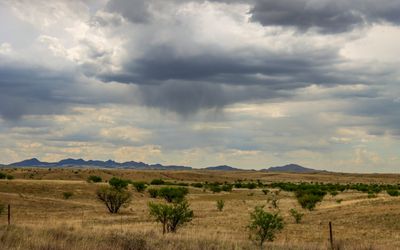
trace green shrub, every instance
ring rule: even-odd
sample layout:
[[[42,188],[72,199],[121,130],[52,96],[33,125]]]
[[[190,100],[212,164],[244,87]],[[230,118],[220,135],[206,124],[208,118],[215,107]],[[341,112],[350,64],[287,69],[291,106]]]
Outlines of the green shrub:
[[[168,202],[179,202],[183,200],[188,193],[188,189],[185,187],[163,187],[158,190],[158,196],[163,198]]]
[[[149,206],[149,210],[150,214],[156,221],[161,223],[163,228],[163,235],[167,232],[176,232],[178,228],[182,226],[186,223],[191,221],[194,215],[192,210],[189,207],[189,203],[184,200],[183,201],[169,205],[170,204],[158,204],[150,202],[148,206]]]
[[[400,194],[399,190],[392,189],[388,189],[387,192],[390,196],[399,196]]]
[[[65,199],[69,199],[72,195],[73,197],[73,193],[71,192],[63,192],[63,198]]]
[[[299,212],[295,209],[290,209],[290,213],[294,219],[297,224],[299,224],[301,222],[302,218],[304,215],[303,213]]]
[[[127,180],[121,179],[116,177],[112,177],[109,181],[109,185],[113,187],[118,190],[122,190],[127,188],[129,183],[129,181]]]
[[[6,179],[7,175],[4,173],[0,172],[0,179]]]
[[[99,183],[97,182],[102,182],[102,178],[100,176],[92,175],[88,177],[87,180],[88,182]]]
[[[147,188],[146,183],[142,182],[132,182],[132,184],[138,193],[139,192],[143,192],[146,188],[146,186]]]
[[[272,214],[267,212],[262,209],[264,208],[259,206],[254,208],[256,209],[250,214],[250,222],[248,227],[250,231],[250,238],[258,242],[261,250],[265,241],[273,241],[275,238],[275,234],[282,230],[284,225],[282,217],[278,214]]]
[[[313,188],[315,189],[311,189],[297,190],[296,193],[296,197],[300,205],[304,208],[310,210],[314,210],[315,207],[317,203],[322,201],[324,196],[326,195],[326,192]]]
[[[14,176],[12,175],[8,175],[10,174],[6,175],[6,179],[10,180],[14,179]]]
[[[105,204],[110,213],[118,213],[120,207],[129,203],[131,196],[131,194],[127,191],[123,189],[118,189],[112,186],[108,186],[110,187],[102,187],[97,190],[97,198]]]
[[[338,194],[338,192],[336,191],[332,191],[329,193],[333,196],[339,195]]]
[[[335,201],[337,202],[335,203],[342,204],[340,203],[344,200],[343,199],[339,199]]]
[[[151,198],[157,198],[159,193],[159,190],[154,188],[150,188],[147,190]]]
[[[199,188],[203,188],[204,185],[201,183],[192,183],[191,186],[194,187]]]
[[[222,184],[221,190],[225,192],[231,192],[233,187],[233,185],[229,184],[224,184],[223,186]]]
[[[213,193],[218,193],[222,191],[222,190],[221,186],[217,185],[210,185],[209,188]]]
[[[150,184],[153,185],[164,185],[165,183],[165,181],[161,179],[153,179]]]
[[[225,203],[224,200],[217,200],[216,204],[218,211],[222,211],[224,207]]]

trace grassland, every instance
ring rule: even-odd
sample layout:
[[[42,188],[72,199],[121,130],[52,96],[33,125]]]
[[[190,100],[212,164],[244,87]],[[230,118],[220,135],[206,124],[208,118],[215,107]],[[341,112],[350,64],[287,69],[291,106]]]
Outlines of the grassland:
[[[144,171],[122,170],[76,169],[4,169],[0,171],[15,176],[14,180],[0,180],[0,202],[12,204],[12,226],[7,226],[6,214],[0,215],[0,249],[235,249],[259,249],[256,245],[249,240],[247,227],[250,213],[256,205],[266,205],[267,210],[278,212],[271,207],[261,189],[234,189],[231,193],[223,192],[215,194],[198,188],[189,187],[190,192],[188,198],[195,215],[194,220],[175,234],[162,235],[160,226],[149,217],[147,203],[152,200],[147,193],[139,193],[132,190],[133,196],[132,202],[117,215],[110,215],[102,203],[96,200],[95,192],[103,183],[94,184],[86,182],[88,176],[97,175],[107,180],[114,176],[139,181],[150,181],[156,178],[161,178],[174,182],[233,182],[239,179],[247,181],[258,180],[267,183],[283,181],[297,182],[366,183],[400,184],[400,175],[360,174],[338,174],[328,173],[306,174],[243,172],[193,171]],[[302,210],[292,192],[280,192],[279,210],[285,221],[285,227],[274,242],[266,244],[267,249],[329,249],[329,239],[328,222],[333,221],[335,242],[337,249],[400,249],[400,197],[392,197],[384,192],[380,193],[374,198],[368,198],[367,194],[349,190],[335,196],[327,195],[313,212]],[[305,213],[302,223],[297,225],[288,212],[292,207]],[[225,211],[219,212],[216,207],[216,202],[219,198],[225,200]],[[73,192],[72,198],[64,199],[63,192]]]

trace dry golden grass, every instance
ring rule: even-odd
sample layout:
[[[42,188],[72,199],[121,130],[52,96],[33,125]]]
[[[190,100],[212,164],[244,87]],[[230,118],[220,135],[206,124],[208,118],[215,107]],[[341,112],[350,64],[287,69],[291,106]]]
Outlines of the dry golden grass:
[[[125,178],[148,181],[155,178],[162,178],[174,181],[233,181],[239,179],[255,180],[259,179],[267,182],[280,181],[313,181],[336,182],[399,183],[399,175],[311,174],[276,174],[252,172],[178,171],[144,171],[77,169],[6,169],[9,173],[15,176],[15,180],[0,180],[0,201],[12,205],[12,226],[8,227],[6,215],[0,215],[0,249],[164,249],[258,249],[249,239],[246,227],[249,219],[249,213],[257,205],[266,205],[269,210],[265,195],[260,190],[234,189],[232,193],[223,193],[215,194],[190,187],[188,198],[195,215],[194,220],[174,234],[162,235],[161,226],[153,222],[148,214],[147,203],[152,200],[146,192],[142,194],[133,191],[133,201],[117,215],[110,215],[102,204],[96,200],[95,191],[101,184],[91,184],[84,181],[89,175],[100,175],[106,180],[115,175]],[[302,224],[296,224],[288,212],[292,207],[301,210],[292,193],[280,192],[279,209],[285,220],[285,227],[273,243],[267,243],[268,249],[329,249],[328,221],[333,221],[336,244],[342,249],[400,249],[400,198],[381,193],[377,198],[368,199],[367,194],[346,191],[334,197],[327,195],[315,211],[305,213]],[[224,212],[217,211],[216,202],[219,198],[225,200]],[[72,197],[66,201],[63,197],[63,192],[73,192]],[[340,204],[335,201],[340,199],[344,200]]]

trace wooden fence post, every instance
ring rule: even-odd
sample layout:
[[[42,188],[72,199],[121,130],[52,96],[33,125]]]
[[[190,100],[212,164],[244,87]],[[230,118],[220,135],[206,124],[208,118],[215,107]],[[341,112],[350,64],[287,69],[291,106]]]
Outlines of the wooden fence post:
[[[8,225],[12,224],[11,223],[11,207],[9,203],[8,205]]]
[[[334,250],[334,244],[333,237],[332,224],[330,220],[329,224],[329,228],[330,240],[331,249]]]

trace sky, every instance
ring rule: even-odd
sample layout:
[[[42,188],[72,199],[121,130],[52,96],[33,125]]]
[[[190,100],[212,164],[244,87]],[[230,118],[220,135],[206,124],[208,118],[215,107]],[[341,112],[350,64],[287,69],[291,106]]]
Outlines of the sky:
[[[224,164],[247,169],[258,169],[293,163],[317,169],[345,172],[379,172],[400,173],[400,1],[396,0],[189,0],[53,0],[0,0],[0,163],[9,163],[35,157],[43,161],[57,161],[64,158],[131,161],[204,167]]]

